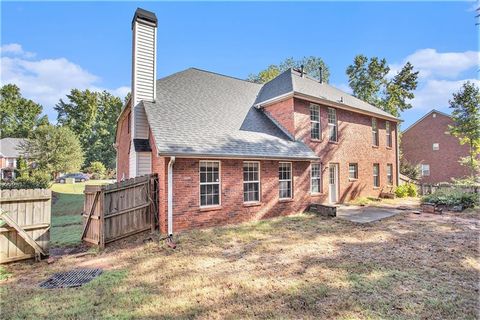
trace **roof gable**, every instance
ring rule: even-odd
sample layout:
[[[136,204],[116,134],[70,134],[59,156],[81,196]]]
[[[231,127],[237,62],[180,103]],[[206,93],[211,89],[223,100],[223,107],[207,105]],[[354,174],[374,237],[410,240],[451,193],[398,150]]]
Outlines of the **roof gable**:
[[[431,111],[426,114],[416,121],[403,131],[401,132],[404,133],[405,133],[412,128],[424,120],[429,116],[434,113],[447,117],[451,119],[451,116],[447,114],[442,112],[435,109],[432,109]]]
[[[21,148],[24,143],[25,143],[27,139],[21,138],[2,138],[4,139],[0,139],[0,156],[7,158],[18,158],[21,154],[22,156],[23,151]]]

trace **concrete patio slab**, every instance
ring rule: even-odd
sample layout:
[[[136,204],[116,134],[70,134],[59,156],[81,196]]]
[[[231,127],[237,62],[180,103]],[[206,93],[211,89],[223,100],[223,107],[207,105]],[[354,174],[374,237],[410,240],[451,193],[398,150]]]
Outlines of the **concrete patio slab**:
[[[358,206],[339,206],[337,209],[337,217],[353,222],[358,223],[368,223],[373,222],[396,215],[405,211],[393,208],[383,207],[372,207],[364,206],[366,207]]]

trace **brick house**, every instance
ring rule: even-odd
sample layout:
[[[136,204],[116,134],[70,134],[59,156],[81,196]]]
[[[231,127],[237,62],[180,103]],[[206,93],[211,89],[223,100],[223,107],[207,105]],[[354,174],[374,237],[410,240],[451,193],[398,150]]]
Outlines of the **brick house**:
[[[429,112],[405,130],[403,131],[401,141],[401,148],[405,159],[411,163],[419,165],[421,170],[421,182],[430,183],[451,182],[451,178],[462,178],[469,175],[469,171],[467,167],[460,165],[459,160],[469,154],[469,149],[467,145],[460,145],[459,139],[448,134],[448,126],[455,124],[449,115],[434,109]]]
[[[21,156],[23,152],[21,148],[26,141],[26,139],[20,138],[4,138],[0,140],[0,178],[3,180],[10,180],[15,179],[15,171],[17,167],[17,159]]]
[[[170,234],[177,231],[291,214],[303,210],[311,203],[335,203],[347,201],[359,196],[378,196],[382,190],[389,190],[398,183],[397,118],[344,92],[310,77],[297,70],[289,69],[271,81],[263,85],[207,71],[191,68],[155,81],[157,20],[153,13],[138,8],[132,21],[133,44],[132,95],[119,116],[116,135],[117,163],[117,180],[155,172],[159,174],[159,210],[161,231]]]

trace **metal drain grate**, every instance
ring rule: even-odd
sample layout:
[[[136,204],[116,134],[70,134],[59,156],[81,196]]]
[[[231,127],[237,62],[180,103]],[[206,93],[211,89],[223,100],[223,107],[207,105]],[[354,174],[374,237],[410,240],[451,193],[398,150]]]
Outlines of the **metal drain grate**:
[[[76,269],[67,272],[57,273],[52,276],[43,282],[38,285],[42,288],[50,289],[57,288],[63,288],[78,287],[89,282],[96,277],[100,275],[104,271],[101,269]]]

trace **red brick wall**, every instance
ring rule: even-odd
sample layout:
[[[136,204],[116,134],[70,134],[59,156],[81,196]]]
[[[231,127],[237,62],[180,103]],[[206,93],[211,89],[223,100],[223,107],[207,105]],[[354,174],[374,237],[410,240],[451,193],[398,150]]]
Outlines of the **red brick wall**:
[[[309,190],[310,184],[309,162],[292,162],[293,178],[293,201],[278,200],[278,161],[261,161],[260,175],[261,179],[261,200],[259,205],[244,205],[243,200],[243,160],[221,160],[221,206],[213,209],[204,209],[199,206],[199,159],[193,159],[177,158],[174,165],[173,206],[174,233],[183,230],[235,223],[251,220],[257,220],[277,216],[286,215],[303,211],[310,202]]]
[[[294,109],[294,102],[293,97],[264,108],[264,112],[268,113],[271,116],[286,130],[293,136],[295,132]]]
[[[386,146],[386,139],[385,120],[377,119],[379,131],[379,147],[372,146],[371,118],[372,117],[336,108],[338,127],[338,143],[328,142],[328,129],[327,106],[320,106],[321,137],[320,141],[310,140],[310,102],[294,98],[294,135],[296,139],[303,141],[312,148],[321,160],[323,172],[323,195],[318,199],[324,202],[328,201],[328,163],[339,163],[339,202],[347,201],[359,196],[378,196],[382,190],[388,190],[386,171],[387,164],[393,164],[393,180],[396,184],[396,144],[395,123],[391,121],[392,139],[392,148]],[[380,188],[373,188],[373,163],[380,163]],[[358,163],[358,180],[350,181],[348,177],[348,169],[349,163]],[[276,107],[272,104],[271,109]]]
[[[130,105],[128,105],[122,114],[118,122],[117,127],[117,134],[116,138],[117,148],[117,181],[121,181],[123,178],[128,179],[129,175],[129,155],[131,139],[130,131],[128,125],[128,119],[130,116]]]
[[[453,121],[450,117],[436,112],[436,118],[431,114],[411,128],[402,135],[401,144],[404,158],[414,164],[420,164],[422,163],[430,165],[430,176],[426,176],[422,178],[422,182],[429,183],[450,182],[452,178],[461,178],[469,174],[467,167],[461,166],[458,162],[460,158],[468,155],[468,146],[459,144],[459,139],[446,133],[448,130],[448,125],[453,125]],[[439,143],[439,150],[433,152],[433,143]]]

